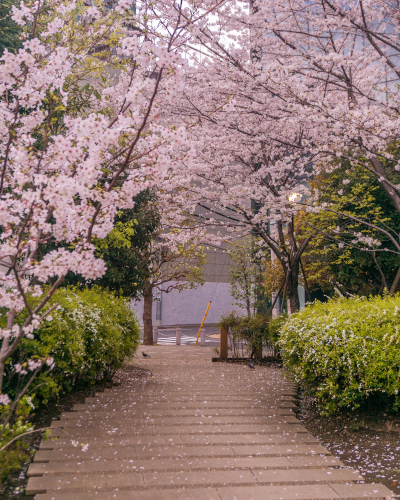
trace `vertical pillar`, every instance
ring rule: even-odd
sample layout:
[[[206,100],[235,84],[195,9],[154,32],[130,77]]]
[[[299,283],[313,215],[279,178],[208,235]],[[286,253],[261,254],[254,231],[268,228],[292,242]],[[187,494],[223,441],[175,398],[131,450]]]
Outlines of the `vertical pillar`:
[[[300,306],[300,310],[304,309],[306,302],[306,298],[305,287],[301,285],[299,285],[298,290]],[[310,298],[309,299],[310,301]]]
[[[220,359],[226,360],[228,356],[228,330],[221,326],[220,331]]]
[[[177,326],[176,331],[176,345],[181,345],[181,328],[178,328]]]
[[[162,314],[162,294],[160,290],[156,289],[156,324],[157,326],[161,326]]]
[[[200,337],[200,344],[201,346],[205,346],[205,331],[206,330],[202,329]]]
[[[158,340],[158,328],[157,326],[153,326],[153,344],[157,344]]]
[[[257,359],[262,359],[262,345],[260,346],[255,350],[254,354],[254,358]]]

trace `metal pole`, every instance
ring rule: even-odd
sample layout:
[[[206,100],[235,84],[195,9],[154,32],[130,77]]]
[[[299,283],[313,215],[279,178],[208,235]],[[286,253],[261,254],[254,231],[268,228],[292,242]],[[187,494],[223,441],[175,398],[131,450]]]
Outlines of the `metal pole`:
[[[205,346],[205,332],[203,329],[201,332],[200,340],[200,344],[201,346]]]
[[[158,328],[157,326],[153,326],[153,344],[157,344],[158,340]]]
[[[211,300],[209,303],[206,311],[202,322],[200,326],[196,341],[195,346],[197,346],[200,334],[206,318],[210,307],[211,305]]]
[[[180,345],[181,343],[181,328],[176,328],[176,345]]]

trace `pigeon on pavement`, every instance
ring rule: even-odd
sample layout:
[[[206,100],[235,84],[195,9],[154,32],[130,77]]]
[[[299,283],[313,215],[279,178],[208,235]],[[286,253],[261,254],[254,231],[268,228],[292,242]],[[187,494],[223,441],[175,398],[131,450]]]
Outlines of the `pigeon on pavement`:
[[[146,357],[150,357],[151,356],[147,354],[143,352],[142,351],[142,356],[146,358]]]
[[[254,369],[255,369],[255,366],[252,360],[251,359],[248,363],[249,368]]]

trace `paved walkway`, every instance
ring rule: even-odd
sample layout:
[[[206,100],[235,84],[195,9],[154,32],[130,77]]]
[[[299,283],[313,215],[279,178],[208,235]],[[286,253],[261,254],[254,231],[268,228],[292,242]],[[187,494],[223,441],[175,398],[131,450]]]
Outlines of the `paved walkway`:
[[[36,494],[36,500],[283,500],[390,498],[391,492],[380,484],[363,484],[362,477],[335,458],[301,425],[295,416],[296,388],[276,367],[257,367],[252,371],[246,365],[211,363],[212,349],[187,346],[155,346],[140,348],[152,357],[144,359],[140,351],[135,363],[151,370],[153,376],[142,381],[114,388],[87,400],[85,404],[77,405],[74,412],[63,414],[61,420],[54,422],[53,434],[60,437],[42,442],[29,471],[27,494]]]

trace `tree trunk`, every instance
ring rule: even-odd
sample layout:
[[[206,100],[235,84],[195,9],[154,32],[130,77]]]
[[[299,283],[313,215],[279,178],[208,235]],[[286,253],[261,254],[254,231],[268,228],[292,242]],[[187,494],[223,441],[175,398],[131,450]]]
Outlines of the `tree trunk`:
[[[247,317],[250,318],[251,316],[251,306],[250,299],[249,296],[246,300]]]
[[[144,287],[143,298],[144,298],[143,317],[144,334],[143,337],[143,345],[153,345],[153,336],[152,313],[153,298],[152,289],[153,287],[147,282]]]
[[[386,193],[391,200],[397,212],[400,214],[400,196],[393,188],[383,181],[379,183],[380,185]],[[373,166],[375,171],[377,174],[377,178],[379,179],[381,178],[386,179],[387,177],[383,167],[380,161],[377,157],[372,157],[370,160]]]
[[[293,264],[290,272],[289,273],[287,285],[287,291],[286,289],[288,300],[288,313],[293,314],[291,313],[297,312],[300,308],[300,304],[298,292],[299,270],[299,263],[298,261]]]

